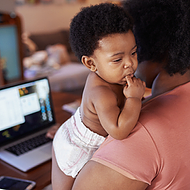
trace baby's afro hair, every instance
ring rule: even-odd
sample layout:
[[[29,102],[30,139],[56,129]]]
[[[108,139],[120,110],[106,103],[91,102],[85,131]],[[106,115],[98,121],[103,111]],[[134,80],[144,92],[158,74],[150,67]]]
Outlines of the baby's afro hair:
[[[81,10],[72,20],[70,26],[70,41],[71,47],[73,51],[80,61],[83,55],[88,56],[89,56],[93,55],[94,51],[94,50],[98,48],[99,43],[98,43],[102,38],[111,34],[120,33],[127,33],[128,31],[133,29],[133,26],[131,17],[124,11],[123,7],[114,4],[108,3],[100,3],[102,4],[86,7],[81,9]]]
[[[128,0],[123,3],[124,8],[131,15],[134,20],[134,32],[138,48],[137,52],[138,54],[138,59],[139,63],[143,61],[149,61],[149,60],[161,63],[162,62],[166,62],[165,70],[171,75],[178,73],[184,74],[190,67],[190,29],[189,0]]]

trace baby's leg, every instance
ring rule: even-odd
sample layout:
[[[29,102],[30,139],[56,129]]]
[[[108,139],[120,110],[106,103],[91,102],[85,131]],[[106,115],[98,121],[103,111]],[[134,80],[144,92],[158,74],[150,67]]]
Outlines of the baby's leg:
[[[74,182],[75,178],[73,178],[70,176],[68,176],[63,173],[62,179],[62,183],[63,185],[62,190],[71,190]]]
[[[52,186],[53,190],[71,190],[75,179],[70,176],[65,175],[60,169],[57,164],[55,157],[54,150],[52,152]]]

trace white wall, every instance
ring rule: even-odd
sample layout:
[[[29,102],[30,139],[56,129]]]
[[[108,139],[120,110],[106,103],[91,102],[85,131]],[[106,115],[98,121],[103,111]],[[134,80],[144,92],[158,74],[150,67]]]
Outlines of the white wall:
[[[17,13],[21,16],[23,28],[24,33],[25,32],[31,33],[50,32],[55,31],[61,29],[69,29],[70,22],[76,13],[80,11],[81,7],[87,6],[91,4],[95,4],[104,1],[102,0],[88,0],[88,2],[86,3],[67,3],[57,4],[53,3],[49,4],[26,5],[24,5],[16,6],[16,13]]]
[[[15,7],[15,1],[13,0],[0,0],[0,10],[2,13],[6,12],[4,13],[9,12],[13,12]]]

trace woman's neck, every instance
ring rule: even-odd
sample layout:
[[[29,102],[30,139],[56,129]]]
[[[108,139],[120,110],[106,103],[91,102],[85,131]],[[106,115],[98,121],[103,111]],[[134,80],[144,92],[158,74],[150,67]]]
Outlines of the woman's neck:
[[[171,76],[164,70],[162,70],[157,76],[154,81],[152,87],[152,94],[151,98],[153,98],[159,95],[172,90],[177,87],[190,81],[190,70],[189,70],[183,75],[177,73]]]

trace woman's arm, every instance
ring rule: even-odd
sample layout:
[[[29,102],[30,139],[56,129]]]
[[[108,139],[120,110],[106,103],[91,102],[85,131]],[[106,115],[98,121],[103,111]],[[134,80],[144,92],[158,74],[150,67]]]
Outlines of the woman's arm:
[[[52,152],[52,186],[54,190],[66,190],[64,189],[70,190],[68,189],[77,190],[98,190],[96,189],[103,190],[113,190],[118,189],[123,190],[121,189],[130,190],[145,190],[148,185],[146,183],[136,180],[131,179],[115,171],[114,170],[99,163],[94,161],[89,161],[83,168],[77,177],[74,183],[73,188],[72,187],[68,187],[65,180],[65,175],[60,169],[55,158],[54,149]]]
[[[100,190],[117,190],[115,189],[121,190],[125,189],[126,190],[144,190],[149,186],[145,183],[137,180],[133,180],[115,171],[114,170],[99,163],[94,161],[89,161],[83,168],[82,170],[77,177],[74,183],[72,190],[95,190],[99,189]]]

